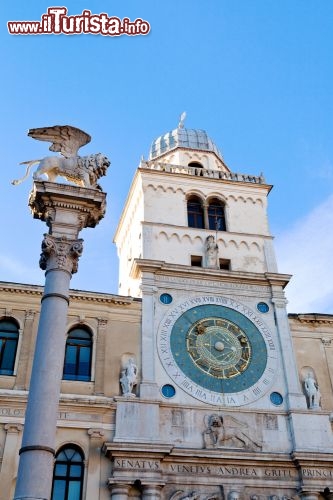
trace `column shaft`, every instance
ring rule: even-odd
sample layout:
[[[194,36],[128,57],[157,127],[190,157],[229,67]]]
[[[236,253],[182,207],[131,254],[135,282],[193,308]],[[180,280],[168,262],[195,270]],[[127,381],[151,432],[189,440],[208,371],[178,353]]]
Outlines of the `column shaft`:
[[[161,488],[163,488],[159,485],[152,485],[148,484],[143,486],[142,496],[142,500],[160,500],[161,496]]]
[[[20,458],[18,478],[14,500],[30,498],[40,500],[49,499],[51,493],[56,426],[60,389],[63,367],[67,318],[69,285],[71,276],[69,272],[64,270],[54,269],[46,273],[45,288],[42,303],[30,386]]]
[[[130,487],[128,484],[114,484],[111,486],[111,499],[114,500],[127,500]]]

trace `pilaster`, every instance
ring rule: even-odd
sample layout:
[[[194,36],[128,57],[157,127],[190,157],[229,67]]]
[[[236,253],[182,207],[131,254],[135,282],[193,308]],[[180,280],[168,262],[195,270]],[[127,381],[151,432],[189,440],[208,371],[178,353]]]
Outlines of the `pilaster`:
[[[274,310],[279,342],[280,342],[280,349],[283,367],[284,378],[287,386],[287,402],[289,410],[298,409],[306,409],[307,407],[305,397],[301,390],[298,372],[292,343],[286,306],[287,302],[284,296],[283,290],[279,287],[272,286],[272,301],[274,305]]]
[[[28,389],[31,370],[31,347],[33,344],[33,328],[35,315],[35,311],[31,310],[25,311],[25,316],[20,353],[20,361],[17,368],[17,373],[16,378],[15,389],[22,390]]]
[[[155,399],[158,395],[158,390],[155,379],[155,366],[156,342],[154,327],[154,297],[157,289],[154,285],[154,273],[146,273],[142,280],[143,282],[141,287],[142,291],[142,326],[141,341],[142,363],[142,378],[140,386],[140,398]]]
[[[89,499],[98,498],[99,494],[100,484],[101,448],[103,444],[104,430],[100,429],[90,428],[88,431],[89,439],[89,451],[87,473],[86,498]]]
[[[14,480],[16,476],[18,449],[21,439],[21,435],[23,427],[21,424],[13,423],[7,423],[4,427],[6,434],[5,446],[4,447],[0,477],[0,500],[7,500],[13,497],[14,490]]]
[[[97,339],[96,344],[96,348],[95,377],[95,394],[100,395],[104,395],[104,381],[105,359],[105,339],[107,328],[107,320],[102,318],[98,318]]]

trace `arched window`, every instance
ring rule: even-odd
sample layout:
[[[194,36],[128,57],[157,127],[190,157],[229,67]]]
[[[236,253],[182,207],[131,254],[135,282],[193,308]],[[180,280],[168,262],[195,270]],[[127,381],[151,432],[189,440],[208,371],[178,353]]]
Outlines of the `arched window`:
[[[19,335],[17,323],[12,320],[1,320],[0,323],[0,375],[13,375],[14,371],[15,360]]]
[[[222,202],[215,198],[209,201],[208,210],[208,217],[209,229],[216,231],[224,231],[226,230],[224,206]]]
[[[189,163],[188,166],[192,167],[201,168],[202,170],[203,166],[201,163],[200,163],[196,161],[193,161]]]
[[[74,445],[68,445],[61,448],[56,456],[54,468],[51,500],[82,500],[82,494],[84,471],[83,453],[79,448]]]
[[[92,347],[92,335],[87,329],[81,328],[74,328],[69,332],[66,343],[63,377],[64,380],[91,381],[91,369]]]
[[[188,224],[189,227],[202,228],[204,228],[204,216],[202,204],[201,199],[195,196],[191,196],[188,200],[187,202]]]

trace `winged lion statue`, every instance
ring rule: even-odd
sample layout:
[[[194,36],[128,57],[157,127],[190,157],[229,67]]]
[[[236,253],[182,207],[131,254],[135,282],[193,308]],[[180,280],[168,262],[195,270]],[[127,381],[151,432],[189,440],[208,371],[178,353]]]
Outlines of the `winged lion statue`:
[[[28,176],[32,166],[39,163],[37,168],[33,175],[33,180],[42,180],[42,175],[46,174],[49,181],[54,183],[58,175],[63,177],[67,180],[85,188],[102,189],[97,183],[99,178],[105,175],[110,162],[106,156],[100,153],[82,157],[77,155],[78,150],[91,141],[90,135],[75,127],[67,125],[62,126],[56,125],[51,127],[37,128],[28,130],[28,136],[38,140],[52,142],[49,151],[60,152],[62,156],[49,156],[42,159],[26,161],[19,163],[27,165],[26,173],[21,179],[13,180],[12,184],[17,185],[24,181]]]

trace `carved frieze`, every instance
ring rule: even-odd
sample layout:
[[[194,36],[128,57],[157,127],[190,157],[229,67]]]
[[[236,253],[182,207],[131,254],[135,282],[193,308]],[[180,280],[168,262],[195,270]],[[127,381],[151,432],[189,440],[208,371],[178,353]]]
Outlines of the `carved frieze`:
[[[257,451],[261,451],[262,445],[256,438],[249,436],[250,432],[246,424],[233,417],[227,417],[225,422],[223,416],[216,414],[206,415],[205,420],[206,427],[203,434],[204,448],[242,448]]]

